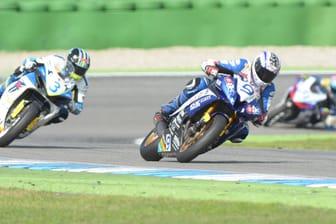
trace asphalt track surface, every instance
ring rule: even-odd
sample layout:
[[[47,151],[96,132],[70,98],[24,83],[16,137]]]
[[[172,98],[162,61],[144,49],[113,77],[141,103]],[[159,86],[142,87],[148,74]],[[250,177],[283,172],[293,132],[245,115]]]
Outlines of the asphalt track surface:
[[[152,127],[152,117],[155,111],[159,109],[161,104],[168,101],[177,95],[191,77],[187,76],[172,77],[164,76],[133,77],[125,75],[110,77],[95,77],[90,79],[90,88],[88,93],[84,110],[80,116],[70,116],[66,122],[41,128],[25,139],[15,141],[8,147],[0,149],[0,157],[49,161],[59,161],[92,163],[152,168],[167,168],[211,170],[230,171],[248,173],[277,174],[336,178],[336,151],[269,149],[247,149],[231,148],[224,145],[198,157],[190,163],[179,163],[173,158],[165,158],[158,162],[146,162],[141,157],[135,139],[143,138]],[[313,133],[325,133],[328,131],[317,129],[298,129],[287,126],[280,126],[272,128],[262,127],[258,128],[251,126],[250,135],[267,134],[272,135]],[[294,80],[294,76],[283,76],[276,79],[277,92],[273,103],[278,102],[284,91]]]

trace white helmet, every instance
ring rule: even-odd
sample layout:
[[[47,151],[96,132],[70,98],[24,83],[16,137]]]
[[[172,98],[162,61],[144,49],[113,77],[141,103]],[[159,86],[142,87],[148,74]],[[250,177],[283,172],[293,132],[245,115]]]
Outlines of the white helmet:
[[[278,57],[275,53],[268,51],[263,51],[262,53],[255,58],[252,64],[252,72],[251,74],[253,82],[258,86],[264,86],[271,83],[274,79],[279,73],[281,66],[280,61]]]

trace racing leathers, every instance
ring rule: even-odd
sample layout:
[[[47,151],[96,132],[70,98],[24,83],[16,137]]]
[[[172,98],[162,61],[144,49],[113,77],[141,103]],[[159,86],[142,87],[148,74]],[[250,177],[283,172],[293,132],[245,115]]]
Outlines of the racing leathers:
[[[58,123],[63,121],[68,118],[69,110],[72,114],[79,115],[83,109],[83,105],[84,101],[88,88],[88,82],[85,76],[79,79],[75,78],[70,73],[68,84],[72,90],[72,100],[64,104],[60,104],[58,105],[60,109],[59,116],[52,120],[50,123]],[[55,54],[39,58],[29,57],[31,58],[26,58],[23,62],[19,67],[15,69],[14,73],[9,76],[5,82],[1,84],[0,89],[0,98],[4,91],[9,84],[15,81],[27,73],[35,71],[39,66],[43,66],[47,64],[64,66],[67,62],[65,58],[59,55]]]
[[[198,92],[208,87],[211,82],[215,82],[218,75],[226,75],[234,79],[238,79],[237,82],[240,89],[239,100],[240,107],[243,113],[246,114],[244,125],[240,132],[230,138],[229,140],[234,143],[240,143],[246,138],[249,133],[249,127],[247,121],[251,121],[256,126],[262,125],[265,122],[268,110],[275,91],[274,83],[267,84],[262,86],[257,86],[254,81],[251,75],[251,63],[248,59],[241,58],[241,59],[226,61],[217,61],[210,59],[202,63],[202,69],[208,76],[197,77],[189,81],[182,92],[178,96],[168,103],[161,106],[161,111],[155,114],[154,121],[159,132],[163,129],[167,127],[167,123],[170,114],[174,113],[181,105]]]

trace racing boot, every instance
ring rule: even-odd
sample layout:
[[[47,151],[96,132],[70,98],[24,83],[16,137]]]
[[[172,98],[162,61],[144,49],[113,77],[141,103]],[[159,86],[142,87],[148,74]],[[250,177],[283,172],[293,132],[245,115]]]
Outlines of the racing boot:
[[[157,134],[160,136],[163,134],[164,130],[166,130],[168,127],[168,123],[169,115],[162,111],[158,111],[160,112],[156,112],[153,119],[153,122],[155,126]]]
[[[157,112],[154,117],[154,123],[157,129],[157,133],[158,132],[160,136],[163,132],[163,130],[167,129],[168,125],[168,123],[169,115],[173,113],[184,103],[191,97],[197,93],[198,92],[206,88],[207,88],[209,81],[207,78],[203,77],[198,77],[189,81],[186,85],[183,91],[176,97],[168,103],[161,106],[161,112]]]
[[[238,129],[241,129],[230,138],[228,139],[233,143],[239,143],[243,142],[248,135],[249,133],[249,127],[247,122],[244,122],[242,126]]]
[[[168,103],[161,106],[161,111],[155,113],[154,118],[154,124],[156,128],[158,135],[162,135],[165,129],[166,131],[167,127],[168,129],[169,115],[174,113],[188,98],[185,94],[185,91],[184,91]]]
[[[60,123],[64,121],[68,118],[69,113],[67,109],[63,106],[60,106],[60,110],[58,116],[49,121],[46,125],[48,125],[52,123]]]

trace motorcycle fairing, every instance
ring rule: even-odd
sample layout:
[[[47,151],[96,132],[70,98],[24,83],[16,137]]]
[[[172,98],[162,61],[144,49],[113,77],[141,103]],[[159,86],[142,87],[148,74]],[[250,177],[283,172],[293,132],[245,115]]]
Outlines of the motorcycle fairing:
[[[161,138],[160,139],[157,150],[160,153],[164,153],[166,157],[167,156],[174,156],[175,153],[178,149],[180,145],[179,140],[177,136],[173,134],[167,129],[168,130],[165,130]]]
[[[75,84],[73,80],[74,79],[66,78],[62,78],[55,70],[50,67],[51,65],[46,64],[46,66],[40,66],[38,69],[41,75],[42,75],[46,90],[48,96],[61,96],[66,98],[71,99],[72,95],[71,91]]]
[[[4,124],[7,113],[9,109],[13,104],[23,93],[29,89],[35,89],[36,77],[34,73],[29,73],[22,77],[18,80],[8,85],[0,99],[0,129],[3,130],[4,128]]]
[[[189,116],[192,116],[202,109],[216,101],[223,101],[223,103],[229,106],[232,111],[236,103],[237,97],[237,93],[235,90],[235,80],[231,76],[227,75],[223,75],[218,77],[215,82],[216,90],[212,90],[210,87],[199,92],[192,97],[182,106],[185,110]],[[213,91],[219,91],[219,93],[216,93]],[[178,111],[173,114],[180,112]]]
[[[35,73],[29,73],[18,80],[8,85],[3,94],[0,101],[0,113],[1,115],[1,111],[7,111],[9,108],[20,95],[28,89],[33,88],[35,88],[36,78],[34,74]]]
[[[204,89],[191,98],[189,103],[188,103],[186,108],[185,110],[188,115],[192,117],[193,116],[199,111],[206,106],[209,105],[218,99],[217,95],[212,91],[209,89]]]
[[[310,78],[303,80],[301,79],[296,82],[294,86],[291,90],[290,93],[290,97],[296,106],[301,109],[313,109],[318,103],[327,99],[326,93],[319,89],[314,89],[317,91],[312,91],[312,87],[316,81],[316,79],[312,77],[308,77]]]
[[[245,117],[252,120],[255,117],[261,116],[264,112],[266,108],[260,108],[265,105],[263,101],[261,104],[260,100],[263,100],[260,95],[260,93],[256,93],[254,87],[249,83],[247,79],[243,79],[240,75],[234,75],[234,77],[228,76],[222,76],[216,81],[216,85],[221,87],[218,89],[223,92],[220,98],[231,105],[232,109],[238,112],[238,117]]]

